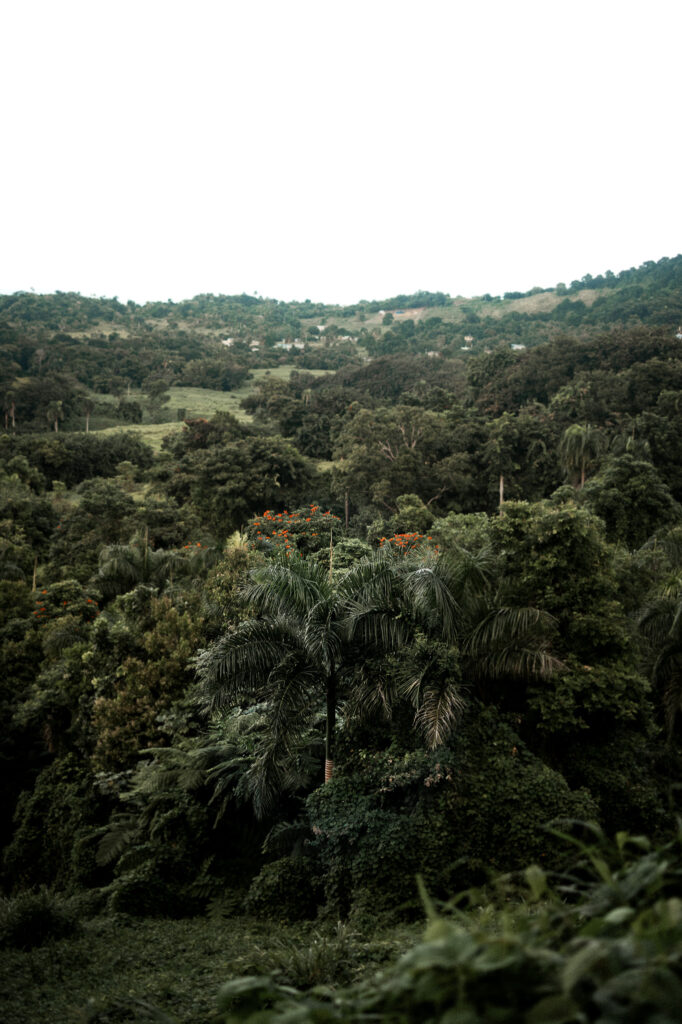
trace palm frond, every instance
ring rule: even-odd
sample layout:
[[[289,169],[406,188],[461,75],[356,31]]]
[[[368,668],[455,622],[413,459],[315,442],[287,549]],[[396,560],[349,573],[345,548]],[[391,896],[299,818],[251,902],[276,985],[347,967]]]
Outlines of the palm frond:
[[[424,689],[414,719],[415,726],[421,731],[429,748],[434,749],[447,741],[464,711],[466,703],[457,685],[449,680],[440,680],[435,683],[429,683]]]
[[[308,657],[329,672],[334,664],[340,659],[343,643],[343,628],[341,623],[333,619],[329,613],[329,609],[326,603],[320,602],[311,609],[301,628],[302,645]]]
[[[142,556],[140,551],[136,546],[127,544],[115,544],[104,547],[100,554],[97,581],[103,592],[108,595],[114,594],[125,590],[139,582],[142,576]]]
[[[260,753],[241,777],[236,788],[236,795],[252,802],[256,816],[262,818],[271,810],[279,793],[288,789],[298,788],[299,777],[291,768],[293,757],[316,712],[315,702],[310,700],[311,682],[317,679],[313,669],[304,667],[298,672],[291,672],[292,666],[282,665],[271,673],[264,688],[266,729],[264,742],[260,747]],[[321,686],[319,695],[323,696],[323,690]]]
[[[677,603],[672,596],[665,594],[659,594],[644,608],[639,617],[638,624],[640,631],[652,645],[658,646],[667,641],[670,636],[671,627],[677,616]]]
[[[457,547],[437,558],[437,567],[438,571],[455,597],[463,604],[475,594],[484,593],[489,587],[493,579],[496,562],[492,548],[486,547],[474,552],[462,547]]]
[[[269,854],[273,853],[283,857],[287,853],[295,859],[301,855],[304,841],[310,834],[310,825],[304,817],[299,817],[293,822],[277,822],[269,832],[264,841],[262,849],[264,853]]]
[[[390,552],[379,552],[356,563],[339,580],[337,588],[338,602],[341,614],[350,606],[356,607],[364,604],[377,605],[388,608],[394,605],[396,599],[397,571],[400,565],[399,559]]]
[[[461,609],[446,580],[436,567],[423,565],[408,573],[403,581],[404,591],[410,605],[419,620],[428,628],[436,628],[443,637],[451,638],[456,635],[461,616]]]
[[[554,618],[544,611],[530,607],[513,608],[503,607],[494,609],[473,629],[465,647],[465,652],[471,660],[472,668],[476,675],[487,675],[494,679],[509,676],[531,678],[547,678],[562,667],[562,663],[550,652],[550,641],[556,627]]]
[[[396,692],[386,679],[368,678],[363,668],[359,670],[349,690],[348,696],[343,706],[345,719],[349,722],[363,723],[377,717],[389,721],[392,716]]]
[[[369,649],[379,649],[385,652],[396,651],[407,642],[412,629],[407,622],[396,617],[392,612],[379,608],[369,608],[360,603],[354,606],[349,606],[344,626],[348,639]]]
[[[97,865],[104,866],[114,862],[138,834],[139,828],[137,816],[133,814],[113,815],[111,822],[99,842],[95,858]]]
[[[662,683],[662,699],[666,729],[668,740],[672,738],[678,714],[682,711],[682,654],[678,650],[666,660],[664,672],[660,672],[658,681]]]
[[[330,602],[331,593],[326,571],[319,563],[308,560],[292,560],[274,558],[265,565],[252,570],[246,583],[242,589],[242,596],[260,615],[277,616],[284,614],[305,617],[313,606],[323,601]]]
[[[210,647],[199,652],[194,661],[201,688],[202,703],[211,711],[226,707],[244,698],[251,697],[257,698],[260,689],[269,672],[286,656],[295,644],[290,625],[284,619],[260,621],[251,619],[242,623],[233,631],[224,635]]]

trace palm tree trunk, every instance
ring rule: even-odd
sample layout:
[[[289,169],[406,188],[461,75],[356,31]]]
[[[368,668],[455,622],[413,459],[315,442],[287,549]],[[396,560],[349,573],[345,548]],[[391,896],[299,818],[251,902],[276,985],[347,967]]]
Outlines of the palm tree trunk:
[[[502,515],[502,507],[504,503],[504,475],[500,473],[499,480],[499,514]]]
[[[333,775],[334,741],[335,732],[336,710],[337,682],[335,674],[333,672],[327,680],[326,693],[326,725],[325,748],[325,783],[329,781]]]

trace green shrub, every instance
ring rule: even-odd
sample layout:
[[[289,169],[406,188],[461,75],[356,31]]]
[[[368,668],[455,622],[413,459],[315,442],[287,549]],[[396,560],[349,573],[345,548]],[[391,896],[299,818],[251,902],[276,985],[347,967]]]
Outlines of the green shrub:
[[[73,911],[62,898],[56,896],[45,888],[38,890],[21,893],[11,898],[0,898],[0,946],[26,950],[39,946],[53,939],[60,939],[74,934],[79,929],[79,924]]]
[[[253,879],[245,901],[245,908],[248,913],[261,917],[278,917],[285,920],[294,921],[314,918],[323,895],[323,882],[319,874],[319,866],[306,857],[300,858],[285,857],[263,866],[259,874]]]
[[[118,866],[119,874],[108,888],[107,909],[113,913],[121,913],[137,917],[165,917],[178,918],[190,915],[199,911],[204,901],[190,896],[187,885],[194,879],[194,873],[181,857],[177,857],[172,850],[163,850],[150,843],[132,850],[121,859]]]
[[[263,949],[255,945],[237,965],[240,973],[276,975],[280,982],[303,989],[309,989],[317,985],[331,985],[346,984],[352,980],[355,971],[362,968],[368,953],[367,944],[345,924],[338,923],[335,929],[329,934],[316,930],[308,935],[298,935],[294,940],[290,937],[269,936]]]
[[[572,784],[583,784],[598,799],[600,806],[600,822],[609,835],[622,830],[636,831],[655,836],[667,823],[664,807],[666,803],[665,792],[669,779],[658,776],[652,750],[656,749],[648,737],[624,725],[612,729],[604,742],[599,743],[594,735],[579,742],[574,742],[562,757],[566,775]]]
[[[599,807],[586,790],[571,791],[564,777],[534,756],[495,709],[474,709],[447,747],[433,752],[388,750],[380,752],[360,751],[351,757],[330,783],[312,793],[306,804],[314,838],[312,847],[320,862],[325,881],[325,895],[334,913],[343,917],[351,912],[356,924],[384,912],[420,913],[415,877],[420,872],[433,893],[441,895],[481,882],[489,873],[519,869],[529,857],[549,866],[560,863],[559,843],[544,826],[555,818],[596,818]]]
[[[54,761],[37,776],[33,790],[21,793],[14,816],[15,831],[11,842],[4,851],[4,876],[8,888],[20,888],[38,884],[72,890],[78,886],[101,885],[109,879],[109,872],[98,869],[94,861],[94,837],[97,831],[97,819],[105,805],[94,789],[91,775],[79,765],[73,754]]]

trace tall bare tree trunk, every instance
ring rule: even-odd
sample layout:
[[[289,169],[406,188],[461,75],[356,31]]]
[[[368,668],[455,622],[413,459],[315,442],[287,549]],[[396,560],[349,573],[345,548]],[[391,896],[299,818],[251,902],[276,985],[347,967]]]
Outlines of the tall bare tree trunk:
[[[325,783],[329,782],[333,776],[334,764],[334,743],[336,712],[336,677],[333,672],[327,681],[326,694],[326,725],[325,748]]]

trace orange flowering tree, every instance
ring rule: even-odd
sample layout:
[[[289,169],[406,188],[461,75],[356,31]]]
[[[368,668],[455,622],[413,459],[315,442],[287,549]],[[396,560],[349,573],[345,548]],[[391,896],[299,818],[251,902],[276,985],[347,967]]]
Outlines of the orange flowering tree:
[[[439,545],[433,541],[433,536],[413,532],[411,533],[397,533],[390,537],[381,537],[379,543],[380,549],[390,549],[398,553],[405,554],[411,552],[432,550],[438,553],[439,549]]]
[[[35,593],[33,616],[36,623],[43,624],[65,615],[74,616],[81,621],[92,621],[99,613],[99,605],[92,591],[85,590],[77,580],[66,580],[38,589]]]
[[[321,506],[312,504],[291,511],[285,510],[278,512],[268,510],[251,520],[247,528],[247,534],[254,547],[266,551],[280,551],[286,556],[300,557],[328,548],[335,534],[341,535],[342,528],[340,519],[329,510],[323,511]]]

